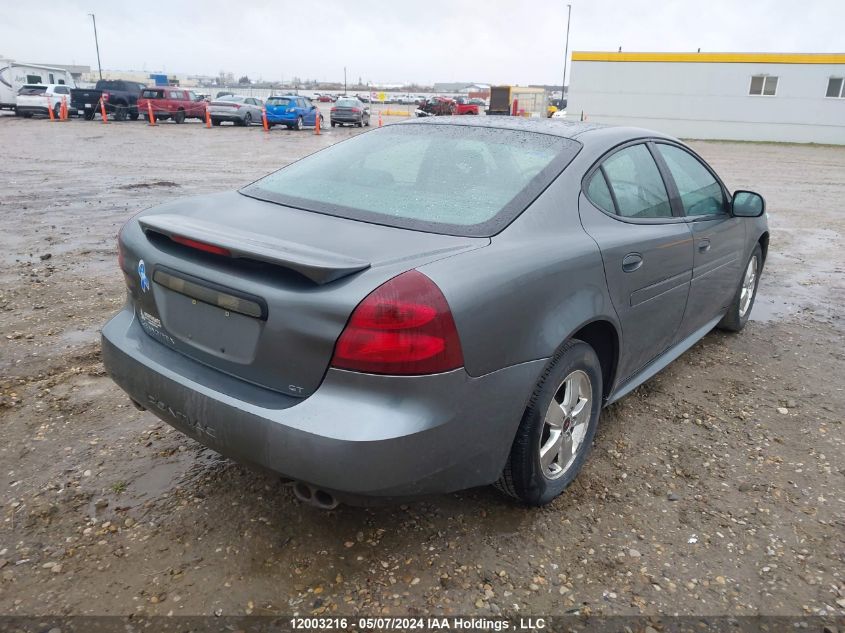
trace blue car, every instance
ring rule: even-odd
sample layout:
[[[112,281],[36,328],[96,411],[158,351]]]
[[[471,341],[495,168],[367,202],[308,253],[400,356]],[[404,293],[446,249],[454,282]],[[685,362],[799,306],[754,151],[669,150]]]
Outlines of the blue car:
[[[307,98],[295,95],[273,96],[268,98],[265,105],[268,123],[271,126],[278,124],[285,125],[290,129],[301,130],[304,126],[316,126],[316,117],[319,116],[322,125],[323,118],[316,106]]]

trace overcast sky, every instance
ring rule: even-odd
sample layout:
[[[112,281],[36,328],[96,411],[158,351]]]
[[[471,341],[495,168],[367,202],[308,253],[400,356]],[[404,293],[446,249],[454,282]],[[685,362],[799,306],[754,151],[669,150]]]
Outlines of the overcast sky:
[[[0,0],[0,57],[33,62],[97,65],[89,12],[96,13],[103,68],[214,75],[223,70],[255,79],[276,80],[294,77],[340,81],[346,65],[350,81],[401,82],[467,81],[497,83],[560,83],[562,73],[566,12],[565,0],[357,0],[274,0],[135,1],[95,0],[41,0],[30,2]],[[845,0],[573,0],[569,50],[681,51],[845,52]]]

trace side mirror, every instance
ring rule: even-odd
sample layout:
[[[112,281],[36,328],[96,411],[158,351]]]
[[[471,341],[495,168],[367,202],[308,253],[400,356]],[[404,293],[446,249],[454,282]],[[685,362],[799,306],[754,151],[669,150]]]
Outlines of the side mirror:
[[[731,212],[734,217],[761,217],[765,211],[765,202],[762,196],[754,192],[742,190],[734,192],[731,204]]]

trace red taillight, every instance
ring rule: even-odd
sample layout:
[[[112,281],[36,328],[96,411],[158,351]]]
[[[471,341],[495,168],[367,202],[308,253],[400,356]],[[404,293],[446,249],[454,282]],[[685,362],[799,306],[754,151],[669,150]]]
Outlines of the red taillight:
[[[336,107],[332,107],[330,111],[333,112],[334,112],[338,109]]]
[[[448,303],[440,290],[431,279],[418,271],[412,270],[395,277],[374,290],[356,307],[337,343],[331,365],[336,368],[376,374],[407,375],[433,374],[452,370],[463,366],[463,358],[458,334]]]
[[[227,249],[214,245],[198,241],[178,235],[171,235],[170,237],[172,241],[194,249],[218,255],[231,256],[231,252]]]
[[[361,111],[361,109],[359,108],[354,108],[354,107],[350,110],[354,113],[360,113]]]
[[[108,101],[109,99],[109,93],[107,92],[103,92],[102,94],[102,98],[104,101]]]

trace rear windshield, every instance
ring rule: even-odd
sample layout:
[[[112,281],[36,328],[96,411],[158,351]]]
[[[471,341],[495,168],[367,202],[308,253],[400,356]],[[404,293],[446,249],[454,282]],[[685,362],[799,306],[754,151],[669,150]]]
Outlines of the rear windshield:
[[[228,95],[217,98],[217,101],[232,102],[241,102],[245,100],[245,97],[240,96],[236,95]]]
[[[47,87],[45,86],[23,86],[18,92],[19,95],[35,95],[42,94],[46,93]]]
[[[337,144],[290,165],[242,189],[246,195],[306,210],[375,223],[439,233],[468,236],[488,236],[499,232],[525,209],[576,155],[582,145],[574,140],[540,133],[482,127],[430,124],[409,124],[384,127]]]
[[[277,97],[271,97],[266,100],[267,105],[274,105],[285,106],[289,104],[291,100],[289,98]]]
[[[141,94],[142,98],[153,99],[158,99],[164,97],[163,90],[144,89]]]
[[[355,99],[340,99],[336,102],[336,106],[341,107],[355,107],[359,106],[360,102]]]

